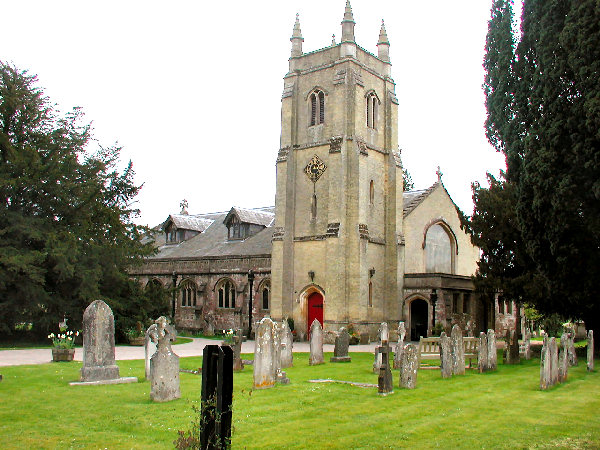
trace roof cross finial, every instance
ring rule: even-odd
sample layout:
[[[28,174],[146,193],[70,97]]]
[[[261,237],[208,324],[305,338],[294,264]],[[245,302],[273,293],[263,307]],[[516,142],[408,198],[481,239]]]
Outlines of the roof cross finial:
[[[185,199],[183,199],[180,203],[181,210],[180,214],[183,214],[187,215],[188,213],[187,209],[188,207],[188,201]]]
[[[437,168],[436,174],[438,178],[438,182],[442,183],[442,178],[443,172],[442,174],[439,164]]]

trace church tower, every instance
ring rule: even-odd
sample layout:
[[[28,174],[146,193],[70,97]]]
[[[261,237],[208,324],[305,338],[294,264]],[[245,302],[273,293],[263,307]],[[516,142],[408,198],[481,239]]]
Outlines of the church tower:
[[[281,139],[276,165],[276,196],[275,227],[272,250],[272,294],[271,315],[274,319],[293,318],[298,334],[305,336],[313,320],[318,319],[327,331],[336,331],[343,325],[353,324],[357,330],[374,336],[381,322],[386,320],[393,330],[400,319],[404,272],[402,243],[403,197],[402,171],[397,142],[398,103],[392,78],[387,33],[382,22],[376,56],[356,44],[354,33],[355,23],[350,2],[347,0],[342,23],[341,42],[316,51],[303,53],[303,39],[298,15],[293,28],[289,71],[284,78],[281,115]]]

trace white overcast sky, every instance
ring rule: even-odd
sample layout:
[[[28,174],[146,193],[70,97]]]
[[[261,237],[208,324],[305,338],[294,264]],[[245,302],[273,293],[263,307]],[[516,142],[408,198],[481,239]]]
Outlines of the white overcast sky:
[[[297,11],[300,15],[305,53],[330,45],[332,33],[339,43],[345,0],[215,1],[181,1],[1,0],[0,59],[37,74],[42,87],[63,112],[80,105],[95,128],[95,136],[105,146],[116,142],[123,147],[122,160],[133,160],[137,184],[144,183],[137,206],[142,210],[137,222],[154,226],[179,210],[181,199],[188,199],[190,213],[225,211],[232,206],[251,207],[275,205],[275,163],[280,137],[280,100],[291,47],[290,38]],[[399,109],[399,141],[403,162],[418,190],[430,186],[436,179],[436,166],[441,166],[444,184],[456,203],[467,214],[472,213],[471,181],[484,182],[486,170],[496,174],[504,165],[504,158],[493,150],[484,136],[483,57],[491,0],[352,0],[356,42],[375,55],[381,20],[385,18]]]

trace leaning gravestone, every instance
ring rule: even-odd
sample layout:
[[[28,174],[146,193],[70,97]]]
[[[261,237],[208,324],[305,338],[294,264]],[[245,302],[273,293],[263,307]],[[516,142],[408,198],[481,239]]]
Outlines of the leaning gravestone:
[[[243,370],[244,366],[241,356],[241,350],[243,339],[243,333],[241,327],[235,330],[233,338],[233,344],[232,348],[233,352],[233,371],[239,371]]]
[[[112,384],[137,382],[137,377],[119,377],[119,369],[115,361],[114,318],[111,308],[102,300],[96,300],[87,307],[83,316],[83,365],[81,369],[81,381],[69,383],[73,385],[84,384]]]
[[[452,375],[465,375],[465,363],[464,346],[462,332],[458,325],[453,325],[451,332],[451,343]]]
[[[442,378],[448,378],[452,376],[452,366],[451,347],[450,338],[443,331],[440,336],[439,342],[440,354],[440,362],[441,374]]]
[[[275,358],[273,342],[274,324],[270,318],[263,318],[258,325],[258,329],[256,333],[254,360],[253,366],[254,384],[254,389],[263,389],[273,387],[276,381],[276,367],[274,359]]]
[[[402,365],[404,345],[405,347],[404,341],[406,333],[404,322],[399,322],[398,331],[398,341],[395,348],[393,366],[394,369],[400,369]]]
[[[593,330],[589,330],[588,332],[587,341],[587,370],[589,371],[593,371],[594,369],[594,345]]]
[[[561,339],[560,344],[560,349],[558,359],[558,377],[557,382],[562,383],[566,381],[568,377],[568,371],[569,363],[568,359],[569,349],[569,344],[568,340]]]
[[[281,367],[284,368],[293,367],[293,336],[286,319],[281,325]]]
[[[389,330],[387,322],[382,322],[378,330],[379,346],[375,348],[373,370],[375,373],[379,373],[380,368],[382,363],[382,356],[379,352],[379,347],[382,346],[384,341],[389,342]]]
[[[150,361],[151,357],[156,353],[157,347],[156,343],[158,340],[158,330],[157,325],[158,324],[154,323],[146,330],[145,335],[145,342],[144,346],[145,352],[145,377],[148,381],[150,378]]]
[[[350,362],[351,358],[348,354],[349,342],[350,338],[347,329],[344,327],[342,327],[339,332],[335,339],[334,356],[330,357],[330,362]]]
[[[310,330],[310,352],[309,365],[318,365],[324,363],[323,350],[323,333],[320,322],[316,318],[311,325]]]
[[[489,329],[487,335],[487,345],[488,361],[487,370],[492,371],[497,370],[497,360],[496,337],[495,332],[493,329]]]
[[[415,389],[417,382],[418,358],[418,353],[414,344],[407,344],[403,350],[402,355],[403,353],[400,375],[400,387],[411,389]]]
[[[150,375],[151,389],[150,396],[153,401],[158,402],[165,402],[180,398],[179,360],[179,356],[174,353],[171,348],[171,343],[176,340],[176,336],[175,329],[170,325],[165,317],[161,316],[155,322],[157,326],[157,349],[150,361]]]
[[[488,357],[488,351],[487,336],[485,332],[480,332],[478,347],[478,369],[479,373],[482,373],[488,371],[489,362]]]

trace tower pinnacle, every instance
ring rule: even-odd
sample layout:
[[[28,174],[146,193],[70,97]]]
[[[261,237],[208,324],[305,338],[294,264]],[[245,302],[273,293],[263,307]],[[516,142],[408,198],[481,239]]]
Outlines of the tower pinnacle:
[[[390,62],[389,53],[389,48],[390,46],[385,27],[385,24],[383,18],[380,31],[379,38],[377,45],[378,49],[378,56],[382,61],[386,62]]]
[[[295,24],[294,24],[292,37],[289,39],[292,43],[291,57],[297,57],[303,55],[302,47],[302,43],[304,40],[302,36],[299,19],[299,15],[297,12],[296,17]]]
[[[350,0],[347,0],[346,3],[344,15],[343,20],[341,23],[342,27],[342,33],[341,42],[355,42],[354,29],[355,23],[353,17],[352,9],[350,4]]]

